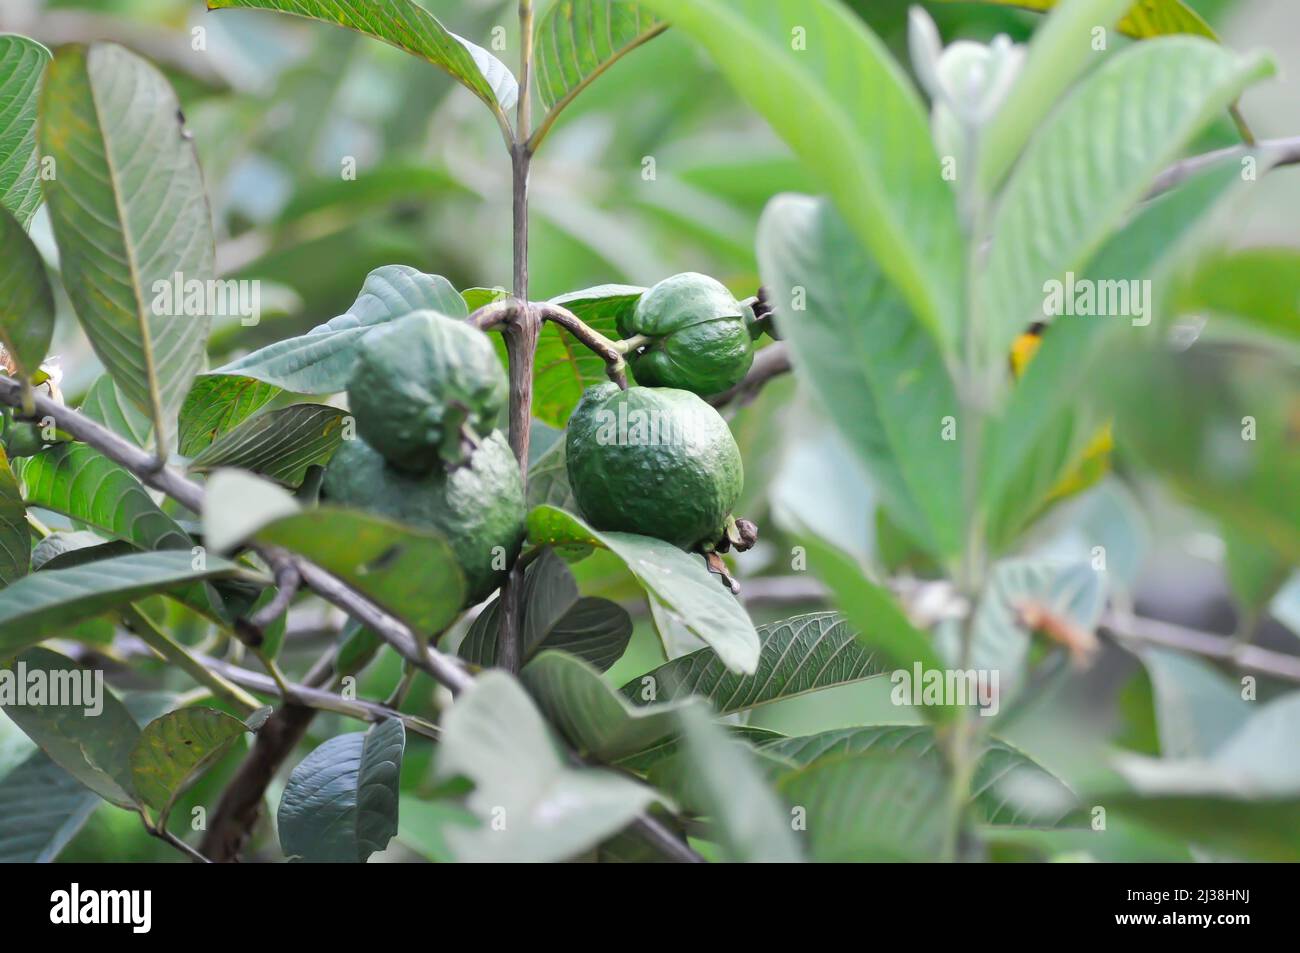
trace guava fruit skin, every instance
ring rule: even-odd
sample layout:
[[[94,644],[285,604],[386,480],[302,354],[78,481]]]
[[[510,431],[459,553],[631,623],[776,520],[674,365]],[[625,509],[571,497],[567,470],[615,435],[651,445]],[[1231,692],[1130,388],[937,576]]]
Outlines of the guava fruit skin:
[[[490,434],[508,397],[508,385],[502,365],[487,335],[470,325],[431,311],[418,311],[368,333],[359,343],[357,359],[348,385],[349,405],[360,435],[392,465],[416,474],[426,472],[439,463],[463,463],[458,432],[463,421],[475,435]]]
[[[395,468],[361,438],[344,442],[336,452],[325,473],[322,490],[327,501],[356,507],[412,526],[431,529],[444,537],[452,548],[466,578],[468,606],[483,600],[504,581],[506,573],[492,564],[511,566],[526,536],[524,493],[518,464],[504,437],[495,431],[476,448],[465,465],[447,470],[438,467],[420,476]],[[493,552],[496,546],[504,550],[504,558]]]
[[[568,478],[581,513],[596,529],[627,532],[656,537],[686,550],[719,539],[743,486],[743,465],[738,447],[724,419],[697,395],[686,390],[637,386],[624,391],[610,382],[588,388],[570,419],[565,444]],[[661,438],[665,419],[682,440],[647,444],[635,428],[637,419],[648,420],[650,414],[659,414]],[[620,433],[627,444],[617,443]]]
[[[710,277],[690,272],[666,278],[647,291],[632,309],[618,316],[618,329],[623,338],[641,334],[655,339],[643,350],[627,359],[639,384],[689,390],[704,397],[722,392],[742,381],[753,361],[753,338],[744,309],[721,283]]]

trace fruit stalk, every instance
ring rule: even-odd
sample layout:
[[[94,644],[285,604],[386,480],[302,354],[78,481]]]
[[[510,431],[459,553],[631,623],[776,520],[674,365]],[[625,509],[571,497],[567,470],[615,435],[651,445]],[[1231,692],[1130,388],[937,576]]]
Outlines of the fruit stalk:
[[[622,389],[627,390],[626,364],[624,355],[629,349],[626,342],[615,342],[588,325],[566,308],[550,303],[543,303],[535,306],[542,320],[550,321],[565,329],[590,350],[605,360],[608,377]]]

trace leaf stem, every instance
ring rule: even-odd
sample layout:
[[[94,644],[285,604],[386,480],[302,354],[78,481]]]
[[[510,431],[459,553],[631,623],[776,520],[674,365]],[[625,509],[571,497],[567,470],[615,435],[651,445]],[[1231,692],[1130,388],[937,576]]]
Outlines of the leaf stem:
[[[211,671],[185,648],[157,627],[151,619],[133,605],[129,604],[120,611],[123,619],[139,638],[153,649],[167,661],[188,674],[199,684],[210,690],[214,695],[241,709],[247,714],[262,706],[259,701],[241,688]]]

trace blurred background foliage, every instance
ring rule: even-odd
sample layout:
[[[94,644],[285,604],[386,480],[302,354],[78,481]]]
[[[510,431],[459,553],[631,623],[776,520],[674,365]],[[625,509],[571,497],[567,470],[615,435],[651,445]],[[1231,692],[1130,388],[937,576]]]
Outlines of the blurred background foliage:
[[[298,334],[346,310],[370,269],[399,262],[444,275],[460,288],[508,284],[510,268],[510,170],[494,123],[465,90],[414,57],[329,26],[253,12],[208,13],[194,0],[3,0],[0,30],[28,34],[50,45],[107,38],[121,42],[162,66],[177,89],[200,152],[218,235],[218,271],[263,282],[263,322],[250,329],[233,322],[213,330],[212,366],[271,341]],[[753,238],[767,200],[783,191],[818,191],[788,151],[684,36],[672,31],[621,62],[567,111],[533,166],[531,264],[534,299],[608,282],[648,285],[681,270],[711,273],[744,297],[759,285]],[[1086,541],[1103,539],[1120,597],[1149,615],[1294,651],[1300,619],[1300,583],[1268,588],[1262,605],[1239,606],[1224,562],[1228,544],[1213,524],[1123,468],[1055,514],[1030,540],[1033,552],[1087,556]],[[763,527],[763,543],[736,564],[756,623],[821,607],[813,590],[764,590],[762,577],[793,578],[783,528],[805,526],[863,559],[909,563],[878,519],[867,482],[856,461],[787,375],[731,416],[748,471],[741,512]],[[1141,662],[1111,644],[1090,671],[1046,692],[1004,734],[1071,785],[1085,788],[1106,777],[1115,747],[1155,754],[1180,710],[1169,684],[1209,705],[1230,705],[1236,680],[1208,663],[1152,649]],[[759,708],[750,722],[796,735],[856,724],[921,720],[890,704],[888,680],[875,679]],[[1300,62],[1300,9],[1285,0],[1189,0],[1232,47],[1272,47],[1284,65]],[[619,599],[639,614],[634,643],[608,676],[615,686],[664,658],[633,583],[613,558],[601,553],[573,567],[585,593]],[[1229,245],[1293,243],[1300,214],[1300,176],[1279,174],[1252,192],[1250,206],[1233,210]],[[67,859],[176,859],[124,812],[102,807],[63,856]],[[450,28],[516,63],[514,0],[423,0]],[[927,4],[946,41],[1005,33],[1023,41],[1037,18],[1031,13],[959,3]],[[1300,133],[1296,75],[1251,92],[1241,106],[1260,138]],[[61,356],[69,402],[75,402],[101,373],[62,296],[55,352]],[[850,0],[905,64],[906,0]],[[407,858],[413,841],[436,860],[436,805],[403,799],[403,840],[389,854]],[[1109,859],[1190,859],[1188,847],[1137,831],[1108,839]],[[236,752],[203,778],[175,814],[212,803],[240,757]],[[383,698],[401,674],[390,652],[365,671],[358,693]],[[402,784],[410,792],[428,791],[429,745],[409,746]],[[0,775],[24,756],[31,743],[0,718]],[[129,669],[127,689],[174,688],[160,664]],[[295,629],[329,631],[339,620],[323,609],[296,609]],[[1238,141],[1227,116],[1198,144],[1197,151]],[[284,647],[287,669],[320,651],[305,635]],[[356,726],[323,714],[311,728],[316,742]],[[406,708],[418,712],[439,691],[422,677]],[[56,255],[44,209],[32,232],[46,256]],[[997,848],[1010,857],[1041,855],[1032,844]],[[263,837],[263,857],[276,855],[275,838]],[[1045,853],[1069,852],[1071,845],[1056,842]],[[354,160],[355,182],[340,174]],[[552,433],[533,441],[539,455]]]

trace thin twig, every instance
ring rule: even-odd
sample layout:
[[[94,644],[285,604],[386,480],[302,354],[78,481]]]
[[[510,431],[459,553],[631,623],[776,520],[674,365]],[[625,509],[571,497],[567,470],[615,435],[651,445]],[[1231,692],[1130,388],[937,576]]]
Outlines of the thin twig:
[[[274,680],[265,675],[233,665],[220,659],[203,657],[205,663],[229,680],[263,694],[280,697],[289,702],[318,710],[331,712],[369,723],[376,723],[390,718],[400,720],[411,732],[437,740],[442,732],[437,726],[421,718],[400,712],[386,705],[360,699],[348,699],[324,689],[290,682],[286,686],[290,695],[285,696],[280,692]]]
[[[146,821],[145,826],[148,833],[152,836],[168,844],[187,856],[194,862],[207,864],[213,862],[208,858],[181,839],[164,828],[154,826]]]
[[[1260,141],[1254,145],[1244,145],[1234,146],[1187,158],[1171,165],[1158,175],[1148,193],[1148,199],[1175,187],[1201,170],[1229,157],[1243,158],[1255,155],[1267,155],[1272,161],[1272,168],[1300,164],[1300,137]]]
[[[237,685],[231,683],[209,669],[185,647],[171,638],[133,605],[128,604],[119,612],[123,619],[136,634],[139,639],[165,660],[183,671],[214,695],[249,713],[260,707],[260,703]]]
[[[542,320],[554,323],[563,328],[579,340],[582,344],[602,358],[606,365],[607,376],[622,389],[627,389],[625,349],[615,342],[588,325],[565,307],[551,303],[541,303],[533,306],[539,314]]]
[[[1111,610],[1103,618],[1101,627],[1121,643],[1157,645],[1228,663],[1241,671],[1293,682],[1300,683],[1300,657],[1240,643],[1229,637],[1216,635],[1159,620],[1135,616]]]

